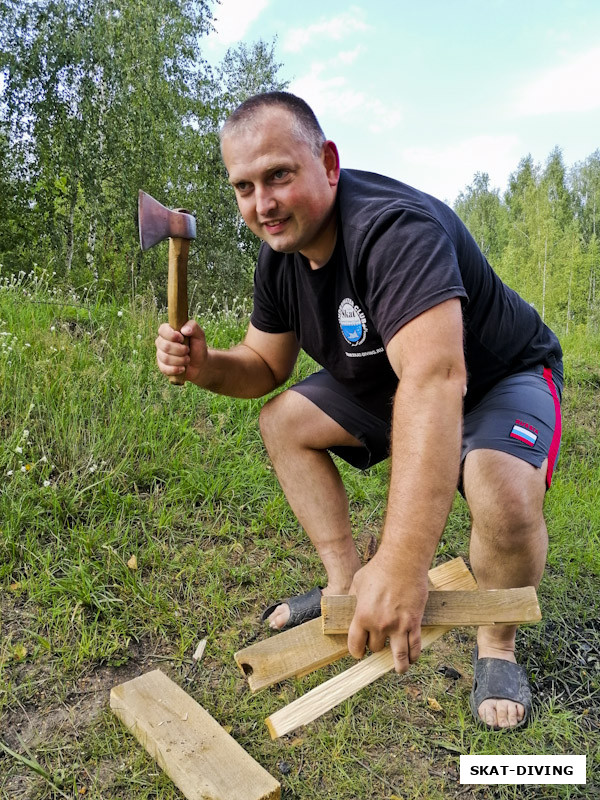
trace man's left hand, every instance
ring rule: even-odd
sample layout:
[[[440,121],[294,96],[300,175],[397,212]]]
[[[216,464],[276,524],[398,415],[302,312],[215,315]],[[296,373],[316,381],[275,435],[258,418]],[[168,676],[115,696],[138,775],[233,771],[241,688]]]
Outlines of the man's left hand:
[[[409,564],[400,569],[380,551],[369,563],[355,574],[350,593],[357,596],[356,610],[348,634],[348,650],[354,658],[362,658],[367,645],[372,652],[383,650],[388,636],[394,660],[394,669],[403,674],[419,657],[421,650],[421,623],[428,595],[427,571],[421,575],[419,570],[411,570]]]

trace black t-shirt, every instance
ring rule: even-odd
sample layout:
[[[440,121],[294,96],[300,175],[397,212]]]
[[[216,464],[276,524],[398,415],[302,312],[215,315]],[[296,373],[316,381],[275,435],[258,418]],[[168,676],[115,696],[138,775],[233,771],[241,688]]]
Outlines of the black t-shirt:
[[[385,346],[404,323],[449,298],[462,298],[468,387],[464,409],[472,408],[490,387],[507,375],[541,363],[555,368],[563,355],[557,338],[531,306],[497,277],[459,217],[446,204],[409,186],[382,176],[353,170],[342,170],[337,197],[338,228],[335,250],[328,263],[315,271],[301,254],[278,254],[263,242],[255,274],[252,323],[258,330],[274,333],[294,331],[301,347],[360,399],[368,399],[370,407],[380,396],[382,417],[398,382],[385,353]]]

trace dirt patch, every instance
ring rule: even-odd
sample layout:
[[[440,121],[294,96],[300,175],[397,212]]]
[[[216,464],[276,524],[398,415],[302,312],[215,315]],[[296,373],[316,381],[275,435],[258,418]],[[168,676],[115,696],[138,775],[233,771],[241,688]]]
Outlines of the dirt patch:
[[[21,755],[37,757],[37,752],[53,752],[53,742],[66,754],[80,751],[80,745],[89,730],[99,723],[109,704],[110,691],[113,687],[159,666],[163,668],[168,655],[162,653],[153,642],[142,642],[131,645],[127,663],[119,666],[98,665],[70,680],[63,676],[57,681],[54,671],[47,665],[16,663],[4,667],[11,672],[9,685],[18,686],[23,681],[33,681],[39,688],[34,701],[23,703],[9,696],[9,707],[3,711],[1,738],[5,745]],[[39,795],[41,779],[16,759],[0,751],[0,797],[7,800],[22,800]],[[101,786],[110,786],[116,769],[113,762],[88,765],[96,775]],[[44,758],[40,755],[40,762],[45,769]],[[89,776],[88,768],[80,766]]]
[[[10,777],[4,782],[0,782],[0,788],[4,793],[3,797],[5,797],[9,800],[23,800],[30,797],[35,782],[32,778],[19,775]],[[2,774],[0,770],[0,775]]]
[[[12,712],[6,713],[3,724],[5,743],[13,749],[20,751],[22,743],[33,749],[59,735],[63,738],[77,737],[78,732],[94,724],[108,704],[111,688],[140,674],[142,665],[135,661],[131,661],[126,665],[118,667],[99,667],[90,675],[80,677],[68,686],[66,698],[58,702],[43,692],[39,695],[38,702],[34,705],[29,704]]]

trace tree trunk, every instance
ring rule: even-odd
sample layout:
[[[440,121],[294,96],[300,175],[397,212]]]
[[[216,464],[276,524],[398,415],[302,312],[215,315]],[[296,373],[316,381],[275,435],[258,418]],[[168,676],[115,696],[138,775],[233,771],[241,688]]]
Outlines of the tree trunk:
[[[542,320],[545,320],[545,307],[546,285],[547,263],[547,237],[546,235],[545,244],[545,250],[543,270],[542,300]]]
[[[88,231],[86,260],[89,268],[93,271],[94,278],[97,282],[99,278],[95,262],[95,251],[97,231],[97,221],[95,217],[93,217],[90,222]]]
[[[74,220],[77,195],[77,182],[76,179],[71,194],[69,214],[67,226],[67,241],[66,264],[66,271],[68,275],[71,271],[74,252]]]
[[[568,334],[569,330],[570,311],[571,307],[572,287],[573,269],[571,268],[569,281],[568,296],[567,312],[566,327],[566,334]]]

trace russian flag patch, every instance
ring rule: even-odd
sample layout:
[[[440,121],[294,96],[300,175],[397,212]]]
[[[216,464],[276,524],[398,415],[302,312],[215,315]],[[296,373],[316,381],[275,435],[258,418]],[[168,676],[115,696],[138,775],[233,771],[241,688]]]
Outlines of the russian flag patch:
[[[538,437],[538,431],[530,426],[525,427],[526,424],[517,419],[511,431],[510,436],[532,447],[535,445]]]

